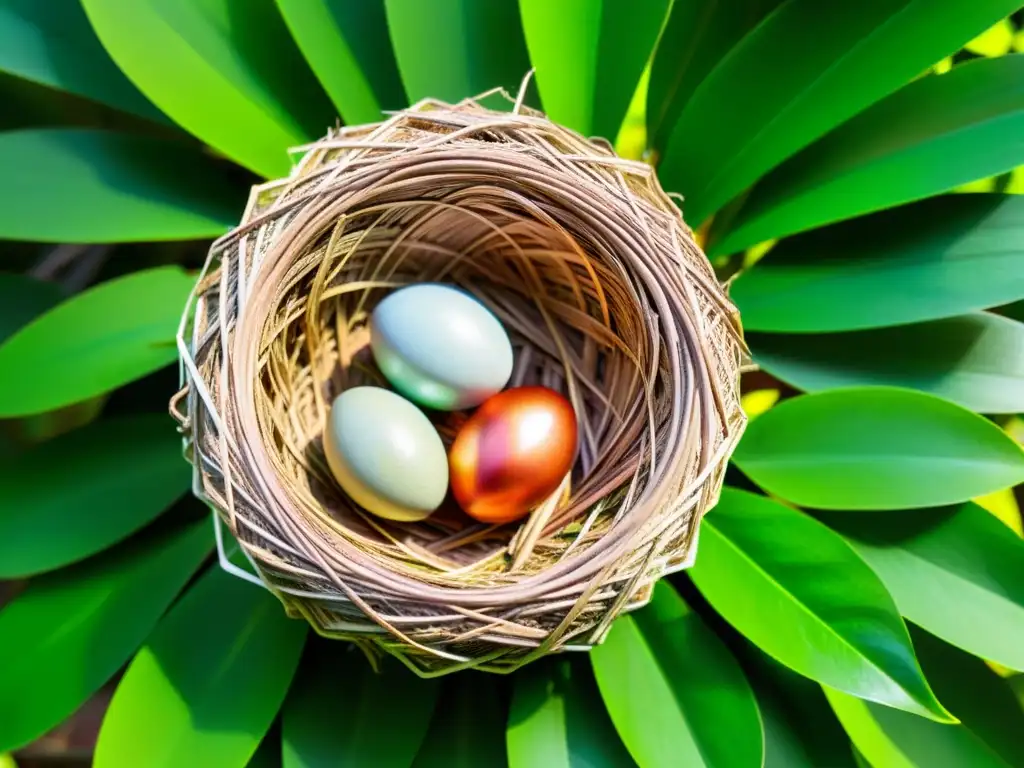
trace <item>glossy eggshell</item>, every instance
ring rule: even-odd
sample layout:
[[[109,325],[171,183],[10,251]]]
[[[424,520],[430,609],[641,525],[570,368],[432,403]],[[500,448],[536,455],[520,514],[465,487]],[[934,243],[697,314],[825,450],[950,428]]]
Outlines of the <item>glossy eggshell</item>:
[[[375,387],[357,387],[345,391],[335,399],[328,416],[323,439],[325,455],[330,469],[344,491],[358,504],[375,515],[396,521],[418,521],[430,515],[443,501],[448,486],[448,465],[444,446],[434,426],[416,406],[393,392]]]
[[[505,391],[487,400],[459,431],[449,453],[451,484],[456,501],[472,518],[489,523],[507,523],[522,517],[556,490],[574,462],[577,446],[577,424],[574,410],[567,399],[553,390],[542,387],[521,387]]]
[[[400,289],[386,296],[373,311],[370,322],[371,348],[377,365],[394,388],[413,401],[430,408],[442,410],[456,410],[475,406],[502,389],[510,378],[513,365],[513,352],[508,336],[498,319],[482,304],[464,291],[440,284],[421,284]]]

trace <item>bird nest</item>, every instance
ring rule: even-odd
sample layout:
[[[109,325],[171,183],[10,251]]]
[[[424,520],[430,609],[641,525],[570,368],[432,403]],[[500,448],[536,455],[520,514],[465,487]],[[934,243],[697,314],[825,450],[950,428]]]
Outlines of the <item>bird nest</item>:
[[[290,177],[255,187],[240,226],[214,243],[183,320],[179,340],[184,386],[172,401],[195,472],[195,492],[215,509],[265,583],[294,617],[303,616],[323,635],[351,640],[374,658],[386,651],[426,676],[468,667],[507,672],[541,655],[599,644],[616,615],[647,603],[656,579],[693,563],[700,515],[717,501],[726,462],[746,423],[739,402],[739,370],[746,357],[738,316],[687,226],[648,164],[618,158],[606,143],[584,138],[525,107],[497,113],[470,99],[455,106],[427,99],[379,124],[340,128],[306,148]],[[575,407],[580,443],[573,468],[557,491],[519,523],[496,526],[475,522],[449,503],[421,523],[392,522],[372,516],[348,498],[333,479],[324,458],[322,436],[330,403],[344,389],[362,384],[387,385],[369,354],[368,314],[389,291],[418,282],[450,283],[472,293],[502,321],[512,340],[515,362],[511,385],[540,384],[562,392]],[[465,414],[431,416],[447,446]]]

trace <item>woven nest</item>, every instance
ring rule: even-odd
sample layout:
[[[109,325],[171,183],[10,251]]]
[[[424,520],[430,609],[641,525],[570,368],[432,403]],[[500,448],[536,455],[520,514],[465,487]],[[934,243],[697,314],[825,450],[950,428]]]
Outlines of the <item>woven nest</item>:
[[[321,634],[355,641],[373,658],[389,652],[425,676],[470,667],[507,672],[541,655],[598,644],[617,615],[646,603],[657,578],[693,563],[699,518],[717,500],[725,464],[746,423],[739,402],[739,371],[745,355],[737,313],[649,164],[619,159],[605,143],[586,139],[531,110],[490,111],[471,99],[454,106],[428,99],[380,124],[341,128],[307,148],[290,177],[255,187],[240,227],[215,242],[182,323],[183,388],[172,402],[195,470],[195,492],[214,508],[290,615],[305,617]],[[327,468],[320,439],[331,401],[344,389],[361,384],[387,386],[368,350],[367,314],[392,289],[418,282],[452,283],[474,294],[500,318],[512,338],[516,364],[510,385],[541,384],[563,392],[576,408],[580,440],[575,466],[556,493],[518,524],[488,527],[447,504],[422,523],[395,523],[371,516],[344,495]],[[442,414],[433,419],[447,446],[465,414]]]

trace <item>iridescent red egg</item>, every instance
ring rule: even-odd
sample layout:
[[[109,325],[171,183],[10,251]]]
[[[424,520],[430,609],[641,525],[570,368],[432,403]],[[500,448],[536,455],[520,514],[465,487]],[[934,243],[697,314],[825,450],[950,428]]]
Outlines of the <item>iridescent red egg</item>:
[[[577,423],[573,407],[564,396],[546,387],[530,386],[510,389],[493,396],[483,403],[459,431],[449,453],[450,480],[454,498],[468,515],[483,522],[497,524],[511,522],[523,516],[555,491],[574,462],[577,446]]]

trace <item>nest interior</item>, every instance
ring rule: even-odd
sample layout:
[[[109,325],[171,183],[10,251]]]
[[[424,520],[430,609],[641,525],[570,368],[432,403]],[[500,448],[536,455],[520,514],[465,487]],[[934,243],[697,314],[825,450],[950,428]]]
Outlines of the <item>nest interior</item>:
[[[615,615],[645,603],[655,580],[692,562],[700,515],[717,499],[725,463],[745,424],[737,387],[744,350],[737,314],[672,202],[646,163],[622,160],[603,142],[587,140],[526,108],[496,113],[471,100],[453,105],[426,100],[380,124],[339,129],[307,148],[290,177],[255,188],[241,226],[215,243],[182,324],[183,387],[172,403],[195,467],[195,492],[214,507],[290,614],[305,617],[322,634],[354,640],[372,657],[389,652],[423,675],[471,667],[505,672],[548,652],[589,647],[602,639]],[[396,523],[373,517],[350,501],[331,478],[320,442],[330,403],[343,389],[362,384],[387,385],[369,355],[368,314],[389,291],[417,282],[441,282],[467,289],[496,314],[512,337],[516,363],[510,385],[541,384],[565,393],[576,410],[580,438],[576,463],[557,491],[520,523],[494,527],[475,522],[448,502],[425,522]],[[447,446],[466,414],[431,414]]]

